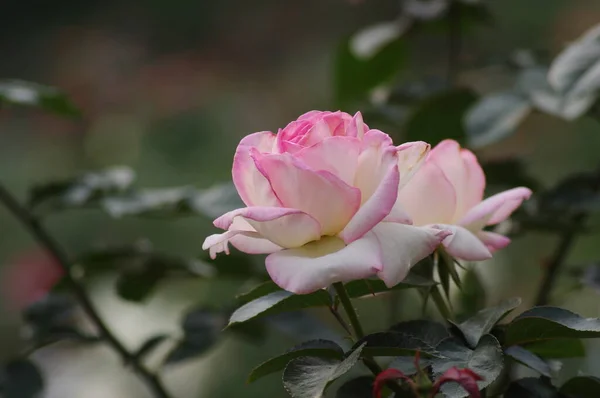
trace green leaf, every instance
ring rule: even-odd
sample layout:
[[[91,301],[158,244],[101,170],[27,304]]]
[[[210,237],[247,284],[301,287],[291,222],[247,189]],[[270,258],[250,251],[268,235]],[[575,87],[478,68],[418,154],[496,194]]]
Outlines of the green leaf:
[[[436,282],[416,274],[410,273],[403,281],[391,288],[387,288],[384,282],[378,279],[364,279],[352,281],[346,284],[345,285],[347,292],[351,298],[356,298],[394,290],[401,290],[411,288],[427,288],[436,285]]]
[[[241,306],[242,305],[265,296],[269,294],[283,290],[272,281],[266,281],[251,289],[250,291],[241,294],[236,297]]]
[[[514,319],[508,326],[505,337],[505,346],[522,345],[539,341],[569,338],[589,338],[600,337],[600,319],[596,318],[584,318],[570,311],[555,307],[536,307],[523,313]]]
[[[518,307],[521,303],[521,298],[513,298],[504,301],[496,306],[484,309],[480,311],[472,317],[456,326],[461,332],[469,346],[473,347],[477,346],[482,337],[490,332],[495,325],[511,311]]]
[[[31,208],[37,207],[43,204],[52,209],[59,209],[80,207],[84,206],[97,204],[102,199],[110,195],[121,193],[130,187],[135,177],[135,172],[127,167],[112,167],[103,171],[86,173],[74,178],[51,182],[35,186],[30,192],[28,203]]]
[[[7,363],[0,371],[0,392],[3,398],[34,398],[40,396],[44,387],[44,382],[40,371],[34,363],[25,359],[17,359]]]
[[[427,98],[419,104],[408,118],[405,127],[405,137],[406,141],[416,141],[420,140],[428,142],[434,145],[445,139],[454,139],[464,144],[466,140],[466,133],[463,123],[463,119],[467,111],[475,102],[477,98],[475,94],[470,90],[466,89],[455,89],[450,91],[446,91],[439,93]]]
[[[595,398],[600,396],[600,378],[592,376],[578,376],[569,380],[560,387],[560,393],[572,398]]]
[[[359,359],[364,345],[363,344],[350,353],[343,361],[316,357],[302,357],[296,358],[289,362],[284,371],[283,376],[283,383],[285,388],[293,398],[310,398],[321,397],[330,383],[346,373],[354,366]]]
[[[340,387],[336,393],[336,398],[373,398],[373,390],[374,378],[371,376],[362,376],[350,380],[345,383]]]
[[[476,267],[470,266],[463,275],[462,284],[462,288],[459,294],[460,310],[461,308],[459,319],[466,319],[485,307],[487,296],[486,290],[477,272]]]
[[[425,357],[438,355],[435,346],[424,340],[429,337],[424,333],[424,338],[412,334],[393,331],[387,332],[379,332],[367,335],[357,342],[354,347],[364,346],[363,351],[365,355],[372,356],[414,356],[418,350]]]
[[[360,58],[352,51],[351,40],[344,41],[339,48],[334,63],[334,89],[336,101],[340,104],[351,104],[355,102],[365,100],[370,90],[383,83],[388,81],[396,75],[405,61],[407,49],[403,39],[399,37],[382,46],[375,54],[368,58]]]
[[[331,305],[331,297],[325,290],[319,290],[313,293],[304,295],[296,295],[290,292],[280,290],[258,298],[247,303],[238,308],[231,316],[229,322],[229,326],[237,323],[241,323],[260,316],[272,315],[277,313],[302,309],[306,308]]]
[[[452,338],[443,341],[436,348],[440,357],[432,358],[432,369],[436,378],[452,367],[463,368],[469,368],[484,379],[477,382],[480,390],[486,387],[496,380],[501,373],[503,368],[503,352],[496,338],[491,335],[486,335],[481,338],[477,347],[473,350],[463,345],[458,341]],[[442,392],[451,398],[460,398],[468,395],[457,383],[449,383],[442,386]]]
[[[523,345],[527,350],[543,358],[553,359],[581,357],[585,356],[585,348],[581,339],[558,339],[539,341]]]
[[[520,346],[512,346],[505,350],[506,355],[510,356],[515,360],[524,365],[536,371],[542,375],[548,377],[552,377],[551,372],[550,366],[543,360],[541,358]]]
[[[119,296],[125,300],[135,302],[140,302],[146,299],[155,289],[158,285],[167,275],[167,268],[164,262],[150,258],[134,267],[124,270],[119,276],[116,282],[116,291]]]
[[[548,80],[551,86],[557,91],[561,93],[569,93],[570,96],[577,97],[582,97],[591,94],[596,94],[600,85],[600,26],[597,25],[588,31],[558,55],[551,65],[548,75]]]
[[[4,103],[21,106],[36,107],[62,116],[73,117],[77,117],[81,116],[79,111],[64,94],[55,88],[35,83],[17,80],[4,80],[0,82],[0,104]]]
[[[199,356],[203,354],[216,343],[222,330],[225,325],[226,318],[223,313],[204,308],[198,308],[188,313],[185,317],[182,324],[184,335],[179,343],[168,355],[164,364],[175,364]]]
[[[477,148],[483,147],[492,144],[505,138],[516,131],[517,128],[531,110],[531,105],[528,98],[514,91],[506,91],[497,93],[490,94],[482,98],[469,109],[464,118],[464,122],[470,146]]]
[[[200,215],[213,219],[227,212],[244,206],[232,183],[226,183],[217,185],[205,190],[199,190],[189,186],[142,190],[125,195],[106,198],[102,203],[103,208],[114,218],[121,218],[127,216],[147,216],[162,217],[179,216]]]
[[[342,348],[334,342],[327,340],[310,340],[302,343],[292,348],[282,355],[272,358],[261,364],[252,371],[248,378],[248,383],[253,382],[265,376],[285,368],[288,363],[293,359],[300,357],[313,357],[342,360],[344,356],[344,352]]]
[[[413,320],[409,321],[404,321],[396,324],[390,327],[390,331],[404,334],[414,336],[427,344],[428,346],[435,347],[442,341],[450,336],[450,334],[445,326],[438,322],[427,320]]]
[[[504,396],[512,398],[562,398],[554,386],[547,379],[530,377],[517,380],[511,383]]]

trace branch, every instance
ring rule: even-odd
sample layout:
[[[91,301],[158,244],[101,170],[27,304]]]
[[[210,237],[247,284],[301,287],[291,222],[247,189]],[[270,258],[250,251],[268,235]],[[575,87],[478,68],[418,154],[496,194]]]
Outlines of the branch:
[[[0,183],[0,201],[20,222],[38,242],[42,246],[51,254],[64,271],[66,284],[73,293],[82,308],[99,330],[100,337],[120,355],[124,363],[131,366],[157,398],[170,398],[157,376],[145,368],[138,360],[115,336],[109,329],[100,316],[85,289],[71,272],[71,263],[65,251],[47,232],[37,219],[14,198],[4,186]]]
[[[565,230],[561,237],[559,244],[556,248],[554,253],[546,268],[542,283],[539,289],[535,303],[538,306],[547,305],[553,288],[559,273],[559,271],[565,260],[580,229],[580,225],[584,222],[588,215],[584,213],[579,213],[574,216],[570,227]]]

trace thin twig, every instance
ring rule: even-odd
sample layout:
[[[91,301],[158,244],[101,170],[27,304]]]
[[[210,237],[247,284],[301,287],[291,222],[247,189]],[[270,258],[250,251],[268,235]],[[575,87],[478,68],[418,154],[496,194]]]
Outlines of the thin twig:
[[[587,214],[583,213],[579,213],[573,216],[571,227],[567,228],[562,235],[554,253],[546,267],[542,282],[539,289],[535,303],[538,306],[548,305],[550,296],[560,270],[581,228],[581,224],[586,220]]]
[[[350,337],[352,337],[352,333],[349,327],[337,310],[338,309],[332,308],[334,307],[329,307],[329,309],[332,314],[338,322]]]
[[[66,253],[63,249],[44,228],[37,219],[28,211],[0,184],[0,200],[31,234],[55,259],[64,271],[66,284],[72,292],[83,309],[98,329],[101,338],[109,344],[121,357],[124,363],[131,366],[157,398],[170,398],[158,377],[145,368],[137,359],[115,336],[106,325],[98,313],[87,292],[72,273],[72,265]]]

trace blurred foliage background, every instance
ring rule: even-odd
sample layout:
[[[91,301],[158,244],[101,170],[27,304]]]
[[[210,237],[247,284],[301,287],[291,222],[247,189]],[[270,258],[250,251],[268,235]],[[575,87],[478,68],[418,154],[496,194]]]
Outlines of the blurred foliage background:
[[[0,77],[30,80],[55,86],[66,92],[83,112],[81,120],[66,120],[34,109],[0,108],[0,180],[23,198],[28,187],[42,181],[66,178],[83,171],[121,164],[137,170],[137,185],[152,188],[190,185],[201,189],[229,180],[232,156],[239,138],[254,131],[276,130],[310,109],[357,111],[358,105],[341,103],[335,94],[335,58],[343,41],[365,26],[394,19],[400,10],[398,0],[213,1],[151,0],[145,2],[84,0],[53,3],[42,1],[5,1],[0,18]],[[569,43],[600,20],[600,4],[593,0],[489,0],[490,19],[465,28],[455,84],[484,94],[512,84],[510,72],[499,66],[512,57],[516,49],[530,49],[549,60]],[[238,280],[209,281],[181,279],[163,281],[151,297],[141,303],[125,302],[114,293],[114,275],[94,279],[90,286],[94,300],[115,332],[132,350],[146,338],[161,332],[177,332],[185,310],[196,304],[221,305],[243,289]],[[597,119],[583,118],[573,123],[534,113],[512,137],[478,151],[483,160],[500,160],[515,156],[522,158],[528,173],[547,187],[573,172],[592,170],[599,166],[600,130]],[[286,397],[277,376],[248,385],[244,381],[251,367],[288,347],[294,337],[285,331],[270,331],[266,343],[256,344],[234,337],[226,338],[200,358],[164,370],[165,382],[177,397],[223,396]],[[78,253],[88,249],[149,239],[157,250],[196,258],[201,252],[200,244],[213,229],[209,217],[183,217],[176,220],[128,218],[112,220],[96,209],[50,215],[46,224],[71,253]],[[38,351],[34,356],[46,376],[46,398],[140,397],[148,396],[138,380],[123,370],[110,348],[64,343]],[[19,353],[22,330],[19,314],[27,279],[14,277],[15,267],[35,274],[39,248],[4,209],[0,209],[0,258],[1,270],[0,356],[3,360]],[[478,265],[488,302],[513,295],[533,300],[544,261],[556,243],[555,235],[528,233],[491,261]],[[408,56],[399,61],[395,82],[401,84],[424,78],[434,82],[446,79],[447,36],[435,26],[406,42]],[[577,279],[563,278],[554,302],[588,316],[600,316],[598,293],[588,288],[575,290]],[[567,262],[573,267],[598,261],[598,233],[579,238]],[[572,375],[580,369],[600,377],[600,347],[590,346],[589,355],[563,370]],[[369,126],[382,128],[400,142],[409,134],[404,125],[364,114]],[[369,304],[370,312],[362,314],[368,329],[376,329],[388,306]],[[398,316],[408,317],[418,311],[416,297],[407,293],[399,303]],[[452,123],[442,119],[427,124],[442,139]]]

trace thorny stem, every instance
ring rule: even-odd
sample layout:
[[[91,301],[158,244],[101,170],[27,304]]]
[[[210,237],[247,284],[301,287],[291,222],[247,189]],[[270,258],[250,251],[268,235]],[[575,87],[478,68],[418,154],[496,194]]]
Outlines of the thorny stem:
[[[170,398],[158,377],[143,366],[135,356],[119,341],[102,320],[83,285],[79,282],[72,272],[72,264],[64,250],[44,228],[36,217],[20,204],[4,186],[0,184],[0,202],[13,214],[38,242],[42,246],[51,254],[63,270],[65,274],[64,278],[68,287],[72,292],[85,312],[98,329],[101,339],[111,346],[120,356],[125,364],[131,366],[157,398]]]
[[[545,273],[536,298],[535,305],[540,306],[547,305],[549,301],[551,293],[559,273],[559,271],[565,260],[576,238],[581,225],[587,217],[587,214],[583,213],[578,213],[573,217],[571,226],[564,231],[560,239],[559,245],[556,247],[555,251],[545,269]]]
[[[354,334],[357,339],[361,339],[365,336],[364,331],[358,317],[357,313],[352,304],[349,296],[342,282],[333,283],[333,286],[348,317],[354,331]],[[362,360],[365,366],[376,376],[383,371],[382,369],[372,357],[363,357]],[[400,387],[395,382],[389,382],[385,384],[396,393],[401,393]]]

